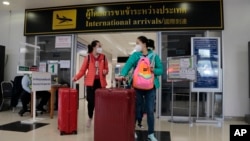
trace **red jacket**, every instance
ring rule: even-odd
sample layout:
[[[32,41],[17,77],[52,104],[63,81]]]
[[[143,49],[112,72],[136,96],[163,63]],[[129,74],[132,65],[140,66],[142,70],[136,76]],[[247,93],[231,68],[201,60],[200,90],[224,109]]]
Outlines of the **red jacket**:
[[[95,58],[92,53],[88,55],[90,57],[86,56],[80,70],[76,76],[74,77],[77,81],[78,80],[83,76],[85,76],[85,78],[84,82],[85,86],[93,86],[95,78],[96,72],[95,62]],[[102,54],[100,54],[99,58],[98,56],[99,68],[99,73],[101,85],[102,88],[105,88],[107,86],[106,75],[103,74],[103,70],[106,70],[108,74],[108,63],[106,57]],[[85,74],[86,72],[87,70],[87,74]],[[87,59],[90,58],[90,60]]]

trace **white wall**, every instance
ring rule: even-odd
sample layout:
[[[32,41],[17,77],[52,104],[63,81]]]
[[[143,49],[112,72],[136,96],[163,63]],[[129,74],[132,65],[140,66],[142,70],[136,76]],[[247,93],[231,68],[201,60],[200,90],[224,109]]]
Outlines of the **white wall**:
[[[0,32],[1,30],[0,35],[0,43],[1,45],[5,45],[5,47],[8,43],[9,29],[8,31],[9,27],[9,22],[10,20],[8,16],[9,14],[9,12],[5,11],[0,11],[0,17],[1,21]]]
[[[8,12],[4,11],[0,11],[0,17],[1,21],[0,30],[0,44],[6,46],[6,55],[8,55],[8,62],[6,66],[5,67],[5,77],[4,79],[8,81],[11,80],[13,80],[16,75],[17,70],[17,66],[19,58],[19,43],[21,42],[25,42],[25,37],[23,36],[24,20],[24,10],[22,11],[14,11]]]
[[[250,0],[224,0],[224,22],[225,28],[222,33],[222,37],[224,61],[224,80],[223,78],[224,84],[224,116],[227,117],[233,116],[234,117],[241,117],[250,112],[248,88],[249,84],[248,79],[248,41],[250,41],[250,15],[249,17],[250,9]]]

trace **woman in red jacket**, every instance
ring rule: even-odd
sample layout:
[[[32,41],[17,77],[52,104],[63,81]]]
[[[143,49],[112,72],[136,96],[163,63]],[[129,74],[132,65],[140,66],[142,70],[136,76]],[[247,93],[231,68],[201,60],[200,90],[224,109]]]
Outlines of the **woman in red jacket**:
[[[78,80],[83,76],[85,76],[84,83],[86,87],[87,85],[87,93],[88,109],[88,113],[89,119],[87,123],[87,127],[89,128],[90,127],[93,116],[93,114],[95,103],[95,90],[99,88],[105,88],[107,84],[106,80],[106,76],[108,73],[108,63],[106,58],[104,54],[102,54],[102,48],[100,43],[98,40],[94,40],[89,46],[88,44],[88,55],[89,56],[85,57],[84,61],[80,70],[73,79],[73,81],[77,81]],[[87,70],[87,75],[86,73]]]

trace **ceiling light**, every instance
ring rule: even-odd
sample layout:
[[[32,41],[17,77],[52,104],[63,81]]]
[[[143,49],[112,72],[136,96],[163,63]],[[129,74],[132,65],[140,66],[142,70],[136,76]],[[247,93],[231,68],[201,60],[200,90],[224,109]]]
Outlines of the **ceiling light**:
[[[3,5],[10,5],[10,2],[6,1],[3,1]]]
[[[132,45],[136,45],[136,42],[130,42],[127,44]]]

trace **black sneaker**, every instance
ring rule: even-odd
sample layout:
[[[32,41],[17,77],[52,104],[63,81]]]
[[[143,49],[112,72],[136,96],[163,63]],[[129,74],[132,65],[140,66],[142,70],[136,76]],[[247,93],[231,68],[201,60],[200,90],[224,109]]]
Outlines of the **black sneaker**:
[[[37,109],[37,111],[47,112],[46,111],[43,107],[38,106],[36,109]]]
[[[24,113],[28,111],[26,110],[22,109],[17,113],[21,116],[23,116]]]
[[[138,127],[142,129],[145,127],[143,125],[138,123]]]

